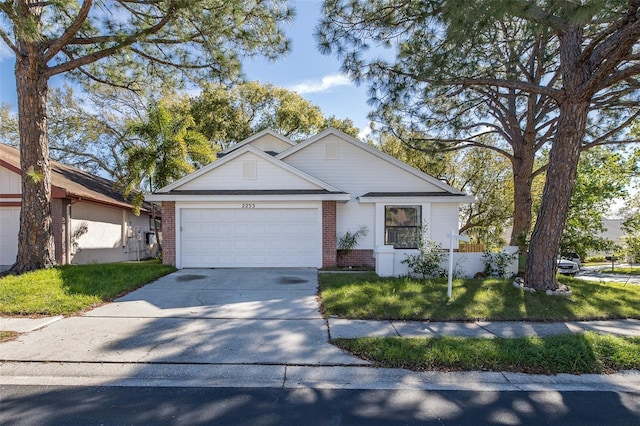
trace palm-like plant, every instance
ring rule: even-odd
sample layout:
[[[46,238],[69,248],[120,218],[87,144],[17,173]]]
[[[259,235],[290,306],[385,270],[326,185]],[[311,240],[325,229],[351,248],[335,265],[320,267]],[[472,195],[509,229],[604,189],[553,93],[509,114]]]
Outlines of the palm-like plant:
[[[172,108],[161,101],[151,104],[145,120],[132,123],[127,131],[133,136],[133,142],[124,148],[126,174],[121,184],[125,197],[132,195],[132,201],[137,215],[144,199],[143,188],[151,192],[163,187],[193,171],[198,167],[211,162],[215,159],[215,153],[208,141],[202,134],[194,130],[194,120],[189,114],[180,113],[179,108]],[[156,236],[158,242],[158,231],[155,219],[155,207],[152,205],[152,216],[154,221]]]

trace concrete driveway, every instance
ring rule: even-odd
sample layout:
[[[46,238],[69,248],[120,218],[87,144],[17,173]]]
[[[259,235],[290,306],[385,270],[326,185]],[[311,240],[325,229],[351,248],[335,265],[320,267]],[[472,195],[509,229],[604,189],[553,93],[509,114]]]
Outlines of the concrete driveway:
[[[318,283],[316,269],[189,269],[176,272],[108,304],[76,317],[66,318],[43,328],[20,336],[17,340],[0,344],[0,360],[10,361],[153,363],[332,365],[361,365],[366,363],[329,344],[327,324],[321,316],[316,296]]]

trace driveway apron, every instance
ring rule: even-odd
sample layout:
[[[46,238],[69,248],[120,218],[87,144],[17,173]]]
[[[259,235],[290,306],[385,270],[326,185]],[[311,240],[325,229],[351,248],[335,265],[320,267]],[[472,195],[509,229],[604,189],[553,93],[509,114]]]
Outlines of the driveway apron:
[[[318,283],[316,269],[187,269],[176,272],[110,303],[79,316],[67,318],[38,330],[20,336],[17,340],[0,344],[0,360],[15,361],[153,363],[327,365],[363,365],[363,361],[352,356],[328,343],[328,331],[326,323],[320,314],[316,295]]]

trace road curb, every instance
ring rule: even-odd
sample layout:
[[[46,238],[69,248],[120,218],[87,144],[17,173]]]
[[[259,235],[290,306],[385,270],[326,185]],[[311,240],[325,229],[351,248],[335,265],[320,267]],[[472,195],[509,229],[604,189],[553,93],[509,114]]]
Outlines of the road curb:
[[[96,386],[128,387],[133,386],[160,387],[224,387],[358,389],[468,390],[479,391],[604,391],[640,393],[640,371],[627,371],[609,375],[579,375],[561,374],[550,376],[495,372],[416,372],[400,369],[389,369],[359,366],[314,366],[235,364],[176,364],[76,363],[6,362],[0,365],[0,385]]]

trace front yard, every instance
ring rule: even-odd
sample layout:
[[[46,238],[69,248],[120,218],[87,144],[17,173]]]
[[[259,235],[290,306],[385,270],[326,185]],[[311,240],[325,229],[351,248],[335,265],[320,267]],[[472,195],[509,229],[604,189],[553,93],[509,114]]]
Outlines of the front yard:
[[[452,300],[447,300],[447,279],[423,280],[408,278],[381,278],[373,273],[351,274],[321,273],[319,277],[324,313],[329,316],[359,319],[430,320],[435,321],[509,320],[554,321],[625,318],[640,318],[640,286],[614,283],[603,284],[564,277],[560,277],[561,282],[570,286],[573,293],[570,297],[561,297],[525,292],[512,286],[511,280],[501,279],[456,279],[453,283]]]
[[[452,299],[447,300],[447,279],[423,280],[407,278],[381,278],[372,273],[357,274],[320,274],[320,290],[325,315],[353,319],[380,319],[434,321],[512,320],[547,321],[563,321],[626,318],[640,318],[640,286],[611,283],[603,284],[564,277],[560,277],[561,282],[570,286],[573,293],[569,298],[524,292],[512,286],[511,280],[493,279],[476,280],[460,279],[454,281]],[[604,336],[589,332],[582,334],[569,334],[545,337],[501,338],[469,338],[449,337],[427,338],[381,338],[333,339],[332,343],[360,357],[384,367],[418,370],[468,370],[520,372],[542,374],[570,373],[574,374],[607,373],[631,369],[640,370],[640,338]]]
[[[80,265],[65,265],[49,269],[31,272],[18,276],[7,276],[0,278],[0,315],[14,316],[19,315],[28,316],[73,315],[112,300],[117,297],[140,287],[174,271],[174,267],[163,265],[156,260],[141,262]]]

